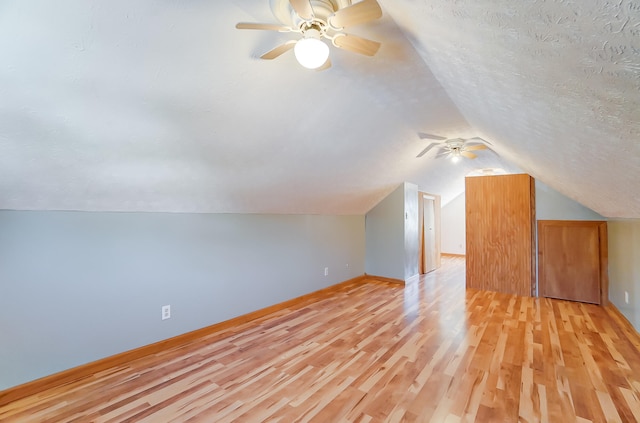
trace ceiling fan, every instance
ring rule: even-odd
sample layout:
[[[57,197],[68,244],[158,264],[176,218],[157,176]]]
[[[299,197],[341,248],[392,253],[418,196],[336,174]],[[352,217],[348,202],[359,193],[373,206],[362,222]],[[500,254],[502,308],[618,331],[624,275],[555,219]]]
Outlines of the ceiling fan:
[[[459,161],[462,158],[474,159],[478,156],[470,151],[484,150],[488,148],[486,144],[492,145],[489,142],[481,138],[477,137],[467,139],[457,138],[448,139],[445,137],[429,134],[419,133],[419,137],[422,139],[432,139],[440,142],[433,142],[419,153],[416,157],[418,158],[423,156],[434,147],[440,145],[440,150],[434,158],[450,157],[455,162]]]
[[[301,39],[288,41],[263,54],[261,59],[272,60],[292,49],[299,63],[306,68],[322,70],[330,67],[329,47],[322,39],[330,40],[334,46],[349,51],[369,56],[376,55],[381,43],[342,32],[345,27],[349,27],[369,22],[382,17],[382,11],[376,0],[363,0],[352,5],[350,0],[287,0],[291,10],[292,24],[288,25],[256,23],[238,23],[235,28],[242,29],[267,30],[283,32],[294,32],[302,35]],[[282,2],[286,0],[276,0]]]

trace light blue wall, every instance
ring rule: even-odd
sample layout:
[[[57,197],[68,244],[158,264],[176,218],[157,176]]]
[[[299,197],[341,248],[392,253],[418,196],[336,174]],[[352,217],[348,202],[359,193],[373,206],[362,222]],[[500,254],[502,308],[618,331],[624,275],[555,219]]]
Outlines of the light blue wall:
[[[613,220],[608,222],[609,268],[609,299],[625,316],[634,326],[640,332],[640,220]],[[629,295],[629,303],[625,303],[625,290]]]
[[[536,179],[535,188],[536,220],[606,220],[603,216],[558,192]]]
[[[372,275],[404,280],[405,276],[404,259],[404,227],[405,215],[404,202],[405,198],[404,189],[404,184],[402,184],[370,210],[366,215],[366,249],[365,272]]]
[[[365,270],[368,274],[396,279],[404,281],[418,274],[418,255],[419,243],[418,220],[418,185],[404,182],[366,214],[366,249]]]
[[[335,216],[127,213],[37,212],[0,211],[0,390],[72,367],[213,324],[364,274],[365,237],[363,216]],[[161,321],[161,305],[171,304],[172,319]],[[329,276],[324,276],[324,267],[329,267]]]

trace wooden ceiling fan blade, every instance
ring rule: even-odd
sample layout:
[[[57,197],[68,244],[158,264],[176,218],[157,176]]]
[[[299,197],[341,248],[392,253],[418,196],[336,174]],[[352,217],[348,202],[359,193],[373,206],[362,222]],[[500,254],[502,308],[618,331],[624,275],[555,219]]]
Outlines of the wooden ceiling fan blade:
[[[431,144],[421,151],[416,157],[419,158],[426,154],[429,151],[435,146],[439,144],[437,143],[431,143]]]
[[[248,23],[243,22],[236,24],[236,29],[267,30],[283,32],[291,32],[291,28],[285,26],[274,24],[252,23]]]
[[[270,60],[274,59],[278,57],[284,53],[294,48],[296,41],[291,40],[284,44],[280,45],[269,51],[260,56],[261,59]]]
[[[332,40],[335,46],[343,49],[368,56],[372,56],[376,54],[381,44],[378,42],[359,37],[354,35],[344,34],[339,34]]]
[[[419,132],[418,135],[420,139],[429,139],[441,141],[448,139],[445,137],[439,136],[431,134]]]
[[[338,10],[328,19],[331,26],[338,29],[361,24],[366,23],[379,18],[382,16],[382,10],[376,0],[364,0],[349,6]]]
[[[465,151],[469,151],[482,150],[487,149],[487,146],[483,144],[478,144],[476,145],[469,145],[464,147]]]
[[[460,151],[460,155],[470,159],[474,159],[478,156],[476,154],[468,152],[469,151]]]
[[[304,20],[310,20],[314,18],[314,14],[310,0],[290,0],[290,3],[293,9],[298,15],[298,16]]]

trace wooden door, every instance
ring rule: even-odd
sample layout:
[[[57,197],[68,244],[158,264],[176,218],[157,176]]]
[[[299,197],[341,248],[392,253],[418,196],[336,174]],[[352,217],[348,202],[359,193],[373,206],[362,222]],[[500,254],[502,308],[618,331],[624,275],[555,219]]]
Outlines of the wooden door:
[[[594,221],[538,221],[538,248],[539,260],[538,264],[539,292],[540,296],[597,304],[601,304],[606,295],[603,291],[602,277],[604,272],[606,278],[606,268],[602,269],[606,262],[606,234],[606,222]]]
[[[418,215],[419,219],[419,248],[418,255],[419,273],[424,274],[441,266],[441,237],[440,233],[441,217],[441,199],[439,195],[430,194],[419,191],[418,201],[419,209]],[[425,208],[430,208],[426,212]],[[427,270],[427,262],[429,262],[428,266]]]
[[[435,223],[435,199],[425,197],[424,198],[423,216],[424,222],[423,226],[424,252],[423,256],[424,262],[423,264],[425,273],[431,272],[437,268],[436,259],[437,253],[436,246]]]

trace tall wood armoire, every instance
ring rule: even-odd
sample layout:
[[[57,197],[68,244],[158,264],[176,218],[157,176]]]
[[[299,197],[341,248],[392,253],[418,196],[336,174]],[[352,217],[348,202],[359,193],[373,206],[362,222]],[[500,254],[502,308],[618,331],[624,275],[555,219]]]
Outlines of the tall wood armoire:
[[[535,272],[535,196],[534,179],[526,174],[468,177],[465,179],[466,190],[466,284],[468,288],[496,291],[525,296],[534,296],[536,283]]]

